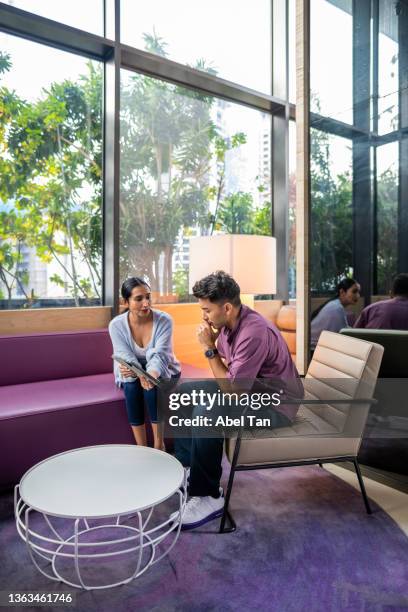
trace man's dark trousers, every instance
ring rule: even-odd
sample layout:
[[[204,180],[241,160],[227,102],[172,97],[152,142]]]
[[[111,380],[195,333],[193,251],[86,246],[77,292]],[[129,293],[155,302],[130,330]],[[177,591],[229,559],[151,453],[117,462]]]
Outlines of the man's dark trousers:
[[[175,457],[186,467],[191,467],[189,481],[189,496],[212,496],[216,498],[220,496],[219,488],[222,471],[221,464],[222,460],[224,436],[221,429],[218,437],[204,437],[209,434],[199,427],[192,430],[192,437],[175,438]],[[218,393],[219,387],[215,380],[206,380],[184,383],[178,388],[179,392],[190,392],[194,389],[203,390],[207,393]],[[215,417],[217,406],[213,411],[209,411],[206,406],[196,406],[189,415],[193,418],[198,416]]]
[[[220,496],[219,488],[222,471],[221,465],[223,452],[224,432],[222,428],[210,430],[203,427],[192,427],[191,432],[193,437],[175,438],[175,457],[186,467],[191,467],[190,473],[189,496],[212,496],[216,498]],[[203,390],[207,393],[218,393],[219,387],[216,380],[207,380],[203,381],[193,381],[189,383],[184,383],[177,388],[179,392],[190,393],[194,388],[198,391]],[[214,424],[220,412],[220,408],[216,402],[211,411],[205,406],[198,406],[185,415],[191,418],[203,416],[212,417]],[[275,410],[271,407],[267,411],[272,424],[271,429],[289,426],[291,422],[285,415]],[[240,416],[243,411],[242,407],[232,405],[230,409],[234,417]],[[265,392],[265,387],[260,388]]]

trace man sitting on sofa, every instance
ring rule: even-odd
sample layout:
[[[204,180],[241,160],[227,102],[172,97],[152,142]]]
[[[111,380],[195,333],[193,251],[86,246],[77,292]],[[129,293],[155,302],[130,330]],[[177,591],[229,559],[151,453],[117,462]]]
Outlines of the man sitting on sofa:
[[[297,397],[301,397],[303,390],[300,379],[286,343],[276,326],[267,320],[260,314],[240,302],[240,288],[233,278],[224,272],[220,271],[209,275],[196,283],[193,288],[194,295],[198,300],[202,310],[203,320],[197,331],[198,340],[207,358],[215,379],[233,381],[253,381],[257,378],[279,379],[287,382]],[[221,515],[224,503],[220,487],[223,436],[211,438],[195,435],[193,430],[192,438],[178,438],[175,442],[175,454],[185,467],[190,467],[189,493],[190,497],[182,519],[182,529],[193,529]],[[276,410],[273,416],[274,427],[282,427],[291,423],[298,409],[297,405],[286,405],[280,412]],[[218,387],[216,381],[207,381],[206,385],[212,385],[213,390]],[[205,414],[206,408],[202,407],[198,410]]]
[[[401,273],[395,277],[391,294],[391,299],[377,302],[369,305],[363,310],[354,325],[355,328],[385,329],[408,330],[408,273]]]

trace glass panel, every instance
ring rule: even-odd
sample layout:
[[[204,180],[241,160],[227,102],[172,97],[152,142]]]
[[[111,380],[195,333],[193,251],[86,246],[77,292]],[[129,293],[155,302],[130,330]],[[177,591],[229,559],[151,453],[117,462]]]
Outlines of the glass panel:
[[[103,8],[104,0],[71,0],[63,2],[60,0],[1,0],[7,4],[15,7],[61,23],[99,35],[103,37],[104,32],[103,21]]]
[[[124,43],[164,56],[181,63],[216,74],[221,77],[253,89],[271,94],[271,0],[259,0],[252,2],[245,0],[209,0],[201,6],[190,0],[150,0],[142,3],[131,0],[121,0],[121,39]]]
[[[101,300],[101,267],[102,119],[103,67],[100,63],[0,33],[0,307],[7,308],[99,304]],[[37,66],[47,66],[46,70],[39,71]]]
[[[352,0],[312,0],[311,5],[310,68],[311,90],[311,111],[352,124],[353,119],[352,104]]]
[[[288,95],[287,86],[287,53],[286,44],[287,35],[286,20],[287,4],[286,0],[273,0],[273,31],[272,35],[273,41],[273,95],[286,101]]]
[[[288,41],[289,63],[289,101],[292,103],[296,103],[296,0],[289,0],[289,37]]]
[[[339,279],[350,271],[352,264],[352,154],[351,143],[347,140],[312,128],[311,136],[311,289],[314,294],[324,294],[334,289]]]
[[[399,157],[398,142],[393,142],[377,148],[377,230],[378,234],[377,257],[377,292],[382,295],[387,294],[391,288],[393,275],[397,273],[398,218],[398,188],[399,183],[398,174]]]
[[[288,223],[289,248],[288,259],[288,271],[289,277],[288,282],[289,298],[296,298],[296,125],[294,121],[289,121],[289,128],[289,200]]]
[[[149,77],[122,71],[121,86],[121,196],[120,223],[120,276],[141,275],[149,281],[157,301],[188,301],[189,236],[216,233],[254,233],[271,235],[270,170],[270,117],[248,108],[190,91]]]
[[[399,107],[398,100],[399,95],[398,70],[399,72],[398,59],[398,54],[399,50],[398,41],[398,17],[396,11],[396,3],[389,0],[380,0],[379,5],[379,51],[378,68],[379,72],[378,127],[378,132],[382,134],[397,130],[399,125],[398,118]]]

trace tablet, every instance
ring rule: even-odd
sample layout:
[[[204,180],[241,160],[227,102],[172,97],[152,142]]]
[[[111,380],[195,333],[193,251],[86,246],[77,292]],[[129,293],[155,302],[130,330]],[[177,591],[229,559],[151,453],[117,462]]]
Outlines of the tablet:
[[[142,376],[144,377],[155,386],[160,386],[161,382],[150,374],[137,365],[126,361],[118,355],[112,355],[112,359],[123,365],[131,370],[137,377]]]

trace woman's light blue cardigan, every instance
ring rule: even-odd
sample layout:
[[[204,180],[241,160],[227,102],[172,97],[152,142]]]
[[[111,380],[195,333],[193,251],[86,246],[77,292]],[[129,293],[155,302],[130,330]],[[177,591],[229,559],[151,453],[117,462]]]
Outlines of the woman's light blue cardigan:
[[[180,372],[180,365],[175,356],[173,351],[172,338],[173,322],[171,317],[167,313],[153,309],[153,327],[151,340],[145,348],[146,362],[145,370],[150,371],[155,370],[161,378],[170,378]],[[128,322],[128,311],[115,317],[109,324],[109,331],[113,347],[114,354],[119,356],[126,361],[130,362],[142,367],[137,354],[135,345]],[[134,380],[133,378],[124,378],[120,376],[119,365],[115,360],[114,365],[115,379],[116,383],[126,382],[130,382]],[[145,349],[141,349],[142,354]]]

